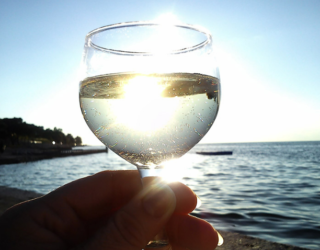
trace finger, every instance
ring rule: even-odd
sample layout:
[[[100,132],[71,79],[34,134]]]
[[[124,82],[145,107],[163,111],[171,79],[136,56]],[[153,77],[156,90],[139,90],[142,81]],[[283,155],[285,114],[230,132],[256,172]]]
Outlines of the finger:
[[[62,187],[39,199],[39,202],[41,202],[53,212],[51,217],[43,216],[40,212],[36,217],[39,223],[44,223],[55,233],[68,242],[77,242],[84,240],[83,236],[86,231],[89,237],[106,224],[110,216],[121,207],[128,203],[142,188],[141,180],[138,171],[105,171],[100,173],[72,182]],[[181,183],[171,184],[176,195],[178,203],[176,213],[187,213],[194,206],[196,198],[192,191],[187,187]]]
[[[92,221],[113,213],[126,204],[142,189],[142,185],[139,173],[135,170],[129,171],[104,171],[94,175],[74,181],[60,188],[49,194],[45,199],[55,207],[64,207],[61,203],[66,202],[75,212],[79,218],[85,221]],[[191,189],[181,183],[171,183],[169,185],[175,194],[177,199],[177,205],[175,213],[184,214],[190,213],[196,207],[197,198]]]
[[[96,231],[100,223],[104,221],[107,216],[117,210],[132,199],[142,188],[139,174],[135,171],[104,171],[104,172],[72,182],[44,196],[32,203],[34,204],[37,212],[33,214],[32,218],[40,225],[42,225],[70,245],[74,245],[84,240],[89,236]]]
[[[132,170],[128,171],[104,171],[97,174],[74,181],[63,186],[54,191],[45,197],[46,200],[54,206],[58,207],[60,203],[65,203],[72,208],[79,218],[85,221],[92,220],[104,216],[117,210],[132,199],[142,188],[140,177],[138,171]]]
[[[152,176],[153,177],[146,177],[142,179],[144,187],[145,186],[156,184],[159,183],[166,184],[172,189],[175,194],[177,203],[176,206],[175,213],[178,214],[188,214],[194,210],[197,204],[197,197],[193,191],[190,188],[183,184],[179,182],[174,182],[168,183],[164,182],[161,178]]]
[[[165,225],[174,211],[176,203],[176,199],[172,190],[167,185],[159,184],[147,186],[124,207],[117,212],[109,221],[107,226],[101,230],[99,232],[85,247],[84,249],[118,249],[139,250],[145,247],[146,245]]]
[[[194,210],[196,206],[197,202],[197,197],[192,190],[188,187],[181,183],[169,183],[168,186],[172,189],[175,194],[176,198],[176,207],[174,213],[175,214],[187,214]],[[99,228],[100,228],[106,224],[108,220],[108,216],[104,219],[100,216],[97,221],[95,221],[92,223],[87,225],[88,232],[94,232]],[[149,185],[153,185],[157,183],[158,182],[153,182],[153,184],[149,184]]]
[[[175,183],[170,183],[168,184],[175,194],[176,198],[176,205],[175,214],[188,214],[192,212],[196,207],[197,203],[197,197],[196,195],[190,188],[183,184],[179,182],[173,182]]]
[[[198,218],[188,215],[174,215],[169,221],[166,226],[167,233],[170,240],[173,244],[183,248],[187,248],[191,250],[210,250],[215,249],[217,245],[219,240],[217,231],[207,222]]]

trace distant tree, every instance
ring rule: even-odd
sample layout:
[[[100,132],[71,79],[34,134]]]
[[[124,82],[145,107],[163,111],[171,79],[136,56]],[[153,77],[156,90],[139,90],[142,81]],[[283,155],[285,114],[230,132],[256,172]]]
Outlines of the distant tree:
[[[75,142],[77,146],[81,146],[82,145],[82,141],[81,137],[77,136],[75,139]]]
[[[54,126],[54,131],[57,131],[62,133],[62,129],[55,127]]]
[[[10,136],[7,130],[7,126],[6,123],[1,120],[0,121],[0,153],[1,153],[5,150],[6,146],[8,143],[10,139]]]
[[[75,144],[75,140],[71,134],[67,134],[66,139],[66,144],[69,145],[74,146]]]
[[[42,132],[42,137],[47,139],[51,142],[55,141],[54,140],[53,137],[54,139],[54,135],[52,130],[51,129],[47,129]]]
[[[54,139],[55,143],[60,144],[65,144],[66,142],[66,138],[64,137],[67,137],[63,134],[62,129],[61,129],[55,127],[53,131],[53,141]]]
[[[8,138],[9,136],[9,132],[6,130],[8,129],[6,123],[1,120],[0,121],[0,139],[3,139],[4,140]]]
[[[2,132],[7,135],[6,141],[8,144],[9,145],[18,145],[19,143],[19,137],[20,133],[19,132],[21,129],[23,122],[21,118],[5,118],[0,120],[5,124],[5,131]]]
[[[40,141],[43,143],[50,143],[55,142],[56,144],[60,144],[75,145],[76,143],[81,145],[82,141],[80,137],[76,140],[71,134],[65,135],[61,129],[56,127],[52,130],[53,129],[46,129],[44,130],[43,126],[37,126],[33,124],[29,124],[25,122],[20,118],[5,118],[0,120],[0,139],[2,143],[9,146],[16,145],[27,144],[31,143],[35,141]]]

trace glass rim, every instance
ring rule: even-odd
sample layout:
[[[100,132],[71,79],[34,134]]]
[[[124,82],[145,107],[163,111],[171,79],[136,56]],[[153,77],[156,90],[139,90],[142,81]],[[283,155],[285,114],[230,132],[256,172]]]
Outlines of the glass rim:
[[[142,56],[155,55],[158,53],[152,52],[145,52],[131,51],[112,49],[106,48],[93,43],[91,37],[96,34],[104,31],[113,29],[130,27],[141,26],[162,26],[160,25],[168,26],[172,26],[191,30],[199,32],[206,36],[206,40],[193,46],[180,49],[176,50],[168,50],[166,54],[179,54],[191,52],[199,49],[209,44],[212,40],[211,34],[208,31],[201,27],[187,24],[179,23],[164,23],[152,21],[136,21],[134,22],[125,22],[108,25],[100,27],[91,31],[87,34],[85,39],[85,43],[89,45],[95,49],[106,52],[119,55],[126,55],[133,56],[140,55]]]

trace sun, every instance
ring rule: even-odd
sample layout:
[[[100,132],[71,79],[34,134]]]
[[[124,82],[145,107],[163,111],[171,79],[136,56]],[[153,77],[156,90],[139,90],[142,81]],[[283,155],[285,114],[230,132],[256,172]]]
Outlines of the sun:
[[[125,125],[129,128],[135,131],[152,132],[162,128],[169,123],[173,116],[179,101],[177,98],[166,98],[161,96],[164,89],[165,89],[165,85],[161,84],[161,77],[154,77],[150,75],[137,75],[137,76],[128,81],[123,87],[124,94],[122,98],[115,107],[114,111],[117,117],[117,122]]]

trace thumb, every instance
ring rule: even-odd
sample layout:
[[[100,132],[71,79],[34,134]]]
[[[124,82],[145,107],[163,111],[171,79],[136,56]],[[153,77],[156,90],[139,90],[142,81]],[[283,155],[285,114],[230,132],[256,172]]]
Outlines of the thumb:
[[[125,206],[118,211],[108,222],[108,223],[90,242],[85,249],[110,249],[139,250],[144,248],[151,239],[161,230],[162,230],[172,214],[176,205],[176,198],[174,192],[166,185],[158,183],[146,187]]]

